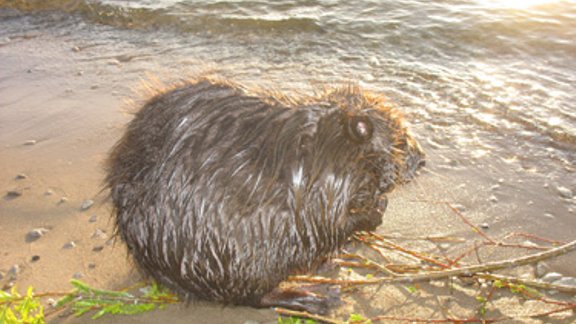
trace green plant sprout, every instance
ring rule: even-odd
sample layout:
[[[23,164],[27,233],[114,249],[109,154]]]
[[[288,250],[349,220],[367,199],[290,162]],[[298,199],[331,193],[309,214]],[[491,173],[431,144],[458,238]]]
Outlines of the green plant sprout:
[[[19,295],[14,286],[10,292],[0,291],[0,324],[9,323],[29,323],[33,324],[45,322],[45,313],[39,298],[51,295],[64,295],[54,306],[55,311],[68,307],[73,310],[75,316],[81,316],[92,311],[96,312],[90,318],[97,319],[108,314],[132,315],[147,312],[158,308],[162,309],[167,304],[179,302],[178,298],[155,283],[141,289],[139,294],[133,294],[126,291],[117,291],[97,289],[73,278],[70,282],[75,289],[67,293],[63,294],[56,293],[34,294],[32,287],[28,288],[26,296]]]
[[[32,287],[28,288],[25,296],[19,295],[14,286],[9,292],[7,292],[0,290],[0,323],[28,323],[33,324],[40,323],[44,323],[44,310],[38,298],[34,296]]]
[[[96,289],[78,280],[72,279],[71,284],[76,288],[57,302],[56,308],[64,307],[69,304],[76,317],[91,311],[97,311],[91,318],[96,319],[108,314],[115,314],[132,315],[147,312],[159,308],[163,308],[165,304],[178,302],[178,299],[173,295],[162,289],[155,283],[145,289],[143,295],[137,296],[125,291],[116,291]]]

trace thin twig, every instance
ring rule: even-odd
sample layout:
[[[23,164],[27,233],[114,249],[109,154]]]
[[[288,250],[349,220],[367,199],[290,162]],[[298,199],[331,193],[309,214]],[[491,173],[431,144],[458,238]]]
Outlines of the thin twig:
[[[385,266],[381,265],[381,264],[361,255],[357,254],[353,254],[355,258],[360,259],[364,264],[373,266],[380,270],[380,271],[392,276],[398,276],[398,274],[389,269]]]
[[[549,239],[534,235],[534,234],[518,232],[512,232],[504,237],[502,240],[505,240],[514,237],[518,236],[523,237],[534,240],[536,240],[544,242],[551,244],[555,246],[561,245],[566,243],[567,242],[558,241]]]
[[[301,311],[296,311],[283,308],[275,308],[276,313],[280,315],[311,319],[331,324],[344,324],[344,322],[340,321],[339,320],[310,313]]]
[[[576,309],[576,304],[575,304],[559,308],[546,312],[528,316],[535,318],[548,316],[552,314],[559,313],[567,310]]]
[[[449,266],[432,258],[417,252],[409,250],[391,242],[383,237],[375,233],[371,232],[363,236],[356,235],[353,237],[362,242],[384,248],[390,248],[412,256],[418,259],[426,262],[431,263],[445,269],[450,267]],[[365,237],[367,236],[376,238],[379,241],[375,242],[368,242]]]
[[[364,284],[414,282],[428,280],[436,280],[455,276],[468,275],[492,271],[534,263],[570,252],[576,248],[576,240],[569,243],[547,251],[519,258],[476,265],[455,269],[428,272],[414,275],[402,275],[395,277],[389,277],[359,280],[339,280],[324,278],[301,276],[291,276],[289,280],[296,281],[341,284],[345,285]]]
[[[480,319],[476,318],[462,319],[453,318],[441,319],[433,319],[413,318],[409,318],[386,316],[378,316],[371,318],[371,322],[382,321],[397,321],[405,323],[407,322],[418,323],[492,323],[503,320],[508,318],[505,317],[493,319]]]
[[[565,293],[576,294],[576,287],[574,286],[560,285],[539,281],[523,279],[494,274],[486,273],[477,273],[476,276],[489,280],[499,280],[505,282],[510,282],[516,284],[520,284],[541,289],[554,290]]]

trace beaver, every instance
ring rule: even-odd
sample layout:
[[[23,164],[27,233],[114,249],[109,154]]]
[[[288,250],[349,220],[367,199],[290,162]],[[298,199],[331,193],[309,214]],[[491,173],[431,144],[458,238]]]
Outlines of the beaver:
[[[142,271],[187,300],[205,300],[258,307],[279,306],[321,313],[326,301],[311,293],[282,290],[277,286],[290,275],[311,271],[342,246],[355,231],[372,231],[380,224],[388,202],[385,195],[397,185],[409,181],[425,161],[423,151],[405,127],[399,113],[380,96],[363,90],[354,84],[326,90],[317,95],[297,98],[250,90],[240,85],[201,77],[151,97],[135,115],[109,157],[106,181],[113,205],[117,232]]]

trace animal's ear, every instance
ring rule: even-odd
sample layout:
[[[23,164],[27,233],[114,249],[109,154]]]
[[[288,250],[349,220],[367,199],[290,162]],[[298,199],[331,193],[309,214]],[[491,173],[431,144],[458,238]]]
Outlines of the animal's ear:
[[[363,143],[368,141],[372,138],[373,134],[373,125],[370,119],[366,116],[356,116],[346,116],[344,123],[344,129],[348,137],[355,142],[359,143]]]

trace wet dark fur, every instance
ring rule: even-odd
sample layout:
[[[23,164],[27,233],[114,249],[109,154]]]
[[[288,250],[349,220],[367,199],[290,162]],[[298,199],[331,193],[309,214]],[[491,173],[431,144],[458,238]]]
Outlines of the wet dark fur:
[[[424,159],[421,151],[402,125],[400,117],[378,97],[351,86],[329,91],[317,98],[302,99],[291,104],[289,98],[279,99],[272,96],[250,94],[238,86],[207,80],[198,80],[160,94],[149,100],[137,114],[111,154],[107,179],[116,215],[117,230],[137,263],[146,273],[188,299],[202,299],[237,304],[260,306],[262,298],[289,275],[313,269],[326,256],[337,250],[355,230],[373,230],[380,224],[387,201],[383,195],[399,183],[409,180]]]

